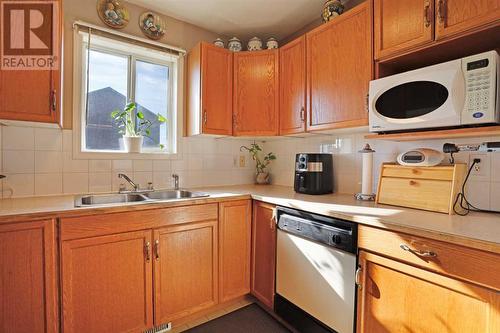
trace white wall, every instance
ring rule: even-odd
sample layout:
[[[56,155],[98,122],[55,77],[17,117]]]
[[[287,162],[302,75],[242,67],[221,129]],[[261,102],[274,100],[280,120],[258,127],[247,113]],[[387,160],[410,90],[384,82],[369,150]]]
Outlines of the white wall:
[[[180,138],[180,154],[174,160],[102,160],[72,159],[72,130],[66,130],[9,126],[2,126],[0,132],[0,173],[8,177],[2,181],[2,198],[84,193],[116,191],[123,181],[116,176],[123,171],[144,188],[151,181],[157,189],[172,187],[171,176],[174,172],[180,176],[180,186],[185,187],[196,187],[214,185],[248,184],[253,182],[253,167],[248,154],[239,152],[239,146],[251,144],[250,140],[202,138]],[[240,154],[246,157],[246,167],[238,167],[239,163],[234,164],[234,158],[238,161]]]
[[[293,186],[295,153],[306,152],[333,152],[334,168],[334,186],[336,192],[355,194],[361,190],[361,156],[358,152],[368,142],[375,151],[374,159],[374,179],[373,189],[375,193],[379,176],[381,162],[394,162],[398,154],[409,149],[424,147],[436,149],[441,151],[443,143],[447,142],[454,143],[477,143],[489,141],[500,141],[500,137],[492,138],[472,138],[449,140],[434,140],[415,142],[396,142],[377,140],[364,140],[364,134],[321,135],[304,138],[286,138],[265,143],[265,150],[275,152],[278,160],[272,165],[273,184]],[[500,153],[490,153],[481,156],[484,176],[472,176],[468,184],[468,198],[474,204],[484,209],[500,210]],[[469,163],[469,153],[464,152],[456,155],[456,162]]]

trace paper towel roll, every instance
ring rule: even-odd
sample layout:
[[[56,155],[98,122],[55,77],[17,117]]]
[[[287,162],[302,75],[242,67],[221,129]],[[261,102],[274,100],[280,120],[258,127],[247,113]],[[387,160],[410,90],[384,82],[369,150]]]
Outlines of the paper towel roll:
[[[367,153],[363,153],[362,156],[362,189],[361,193],[364,195],[371,195],[373,192],[372,186],[373,184],[373,153],[369,152]]]

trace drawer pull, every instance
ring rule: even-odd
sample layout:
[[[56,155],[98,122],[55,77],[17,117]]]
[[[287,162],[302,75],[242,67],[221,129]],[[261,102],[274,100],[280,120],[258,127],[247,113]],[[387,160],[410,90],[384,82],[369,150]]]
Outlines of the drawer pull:
[[[404,244],[401,244],[400,247],[403,250],[414,254],[421,257],[430,257],[434,258],[438,256],[437,255],[435,252],[429,251],[423,251],[411,249],[408,245]]]
[[[355,283],[359,290],[363,289],[362,288],[362,285],[360,281],[360,278],[362,270],[361,266],[358,266],[358,267],[355,273]]]

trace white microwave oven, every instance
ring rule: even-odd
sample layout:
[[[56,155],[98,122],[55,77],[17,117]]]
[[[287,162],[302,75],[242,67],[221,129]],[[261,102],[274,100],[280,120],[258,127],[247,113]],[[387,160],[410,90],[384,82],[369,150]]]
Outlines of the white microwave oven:
[[[374,80],[370,82],[369,93],[369,124],[370,132],[385,132],[407,130],[435,128],[456,127],[469,125],[492,124],[500,122],[500,112],[499,108],[500,92],[499,86],[500,74],[499,55],[495,50],[476,55]]]

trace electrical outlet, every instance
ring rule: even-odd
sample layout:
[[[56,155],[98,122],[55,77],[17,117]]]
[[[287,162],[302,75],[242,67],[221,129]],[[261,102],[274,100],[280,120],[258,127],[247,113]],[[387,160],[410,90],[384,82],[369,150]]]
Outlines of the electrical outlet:
[[[471,172],[471,178],[473,178],[479,180],[489,180],[490,176],[490,156],[487,154],[482,154],[476,153],[478,154],[470,154],[469,159],[469,166],[473,164],[474,160],[476,159],[480,160],[480,162],[475,164],[475,165]]]
[[[239,160],[239,167],[243,168],[244,167],[246,166],[246,160],[244,155],[240,155]]]

